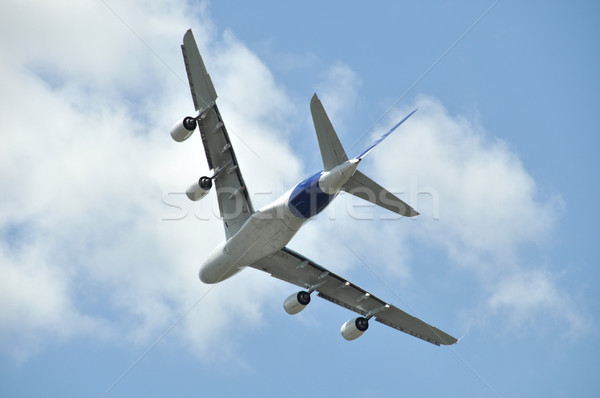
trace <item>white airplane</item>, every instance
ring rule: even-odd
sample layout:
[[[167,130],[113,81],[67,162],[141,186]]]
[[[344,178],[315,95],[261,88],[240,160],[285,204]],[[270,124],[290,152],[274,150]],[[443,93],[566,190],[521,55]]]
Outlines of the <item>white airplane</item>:
[[[275,277],[305,289],[291,295],[284,302],[284,310],[290,314],[300,313],[310,301],[312,293],[316,291],[320,297],[360,314],[342,325],[341,334],[346,340],[355,340],[366,331],[372,318],[391,327],[437,345],[448,345],[456,343],[457,339],[388,303],[285,246],[306,222],[324,209],[341,191],[345,191],[403,216],[412,217],[419,214],[414,209],[359,171],[356,167],[368,153],[415,112],[411,113],[354,159],[348,158],[320,101],[315,94],[311,101],[310,107],[322,157],[324,169],[305,179],[272,203],[257,211],[253,207],[226,129],[216,104],[217,94],[201,57],[191,30],[184,35],[182,50],[192,96],[198,115],[185,117],[171,129],[171,137],[178,142],[185,141],[198,126],[212,175],[202,177],[185,191],[194,202],[206,196],[214,183],[227,240],[215,248],[201,267],[199,274],[201,281],[208,284],[220,283],[248,266],[268,273]]]

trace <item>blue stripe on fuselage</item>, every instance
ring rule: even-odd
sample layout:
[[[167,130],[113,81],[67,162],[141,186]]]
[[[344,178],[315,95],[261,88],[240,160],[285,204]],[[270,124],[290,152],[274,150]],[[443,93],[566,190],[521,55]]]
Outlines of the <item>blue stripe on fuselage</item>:
[[[320,171],[299,183],[293,190],[289,198],[288,206],[292,213],[297,217],[307,219],[316,215],[321,211],[335,198],[336,194],[328,194],[322,191],[318,185],[319,179],[324,171]]]

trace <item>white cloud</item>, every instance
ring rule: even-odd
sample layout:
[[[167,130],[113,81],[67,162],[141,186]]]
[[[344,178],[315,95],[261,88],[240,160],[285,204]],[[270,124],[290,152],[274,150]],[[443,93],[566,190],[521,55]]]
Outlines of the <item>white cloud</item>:
[[[3,144],[0,149],[3,164],[0,175],[4,193],[0,199],[0,232],[5,242],[2,248],[0,289],[7,304],[0,313],[0,334],[5,338],[2,348],[22,359],[42,348],[41,342],[74,335],[121,336],[132,343],[147,344],[209,288],[197,280],[198,267],[205,255],[224,237],[222,223],[214,217],[202,222],[191,216],[179,222],[164,221],[173,211],[160,200],[170,192],[180,192],[207,169],[198,136],[179,146],[167,134],[173,122],[193,109],[188,90],[99,3],[75,6],[52,4],[52,18],[39,18],[45,6],[41,3],[33,17],[19,4],[3,4],[3,19],[20,21],[4,24],[1,47],[11,56],[1,58],[0,65],[5,81],[0,99]],[[228,121],[251,148],[245,147],[234,133],[231,137],[246,178],[255,191],[278,190],[282,181],[299,174],[299,164],[284,141],[274,139],[279,131],[287,131],[283,120],[290,109],[284,93],[261,62],[229,34],[222,41],[214,35],[211,23],[202,17],[193,24],[196,37],[210,65],[235,65],[214,72],[228,100],[221,108]],[[187,315],[179,331],[199,352],[224,336],[233,322],[259,326],[261,304],[278,288],[251,274],[212,289],[200,306]],[[132,2],[114,8],[136,30],[136,18],[146,18],[137,33],[185,80],[185,74],[178,44],[187,28],[192,25],[183,15],[184,5]],[[287,169],[271,167],[285,161]],[[233,328],[231,334],[242,333],[243,329]],[[23,42],[13,42],[13,37],[23,37]],[[235,89],[236,85],[252,88],[248,90]],[[281,115],[270,119],[271,112]]]
[[[361,83],[360,79],[350,67],[340,62],[333,65],[321,76],[321,80],[317,85],[317,92],[326,109],[327,113],[338,133],[347,129],[343,122],[346,112],[355,112],[358,99],[358,89]]]
[[[535,182],[524,168],[518,156],[503,142],[490,136],[482,127],[460,116],[450,116],[440,102],[431,97],[420,96],[415,104],[419,111],[403,126],[401,131],[389,137],[389,141],[377,148],[369,162],[373,162],[373,174],[383,185],[396,192],[405,192],[404,198],[422,213],[419,219],[409,226],[411,237],[407,235],[403,239],[413,239],[424,244],[443,248],[452,261],[478,278],[481,287],[473,286],[472,290],[484,289],[487,296],[487,311],[474,311],[470,316],[474,318],[495,314],[512,322],[520,322],[547,310],[550,305],[561,303],[564,310],[558,316],[575,328],[581,327],[582,323],[567,293],[558,288],[543,264],[528,263],[537,256],[526,256],[525,251],[537,246],[541,247],[553,231],[557,215],[564,206],[561,197],[552,197],[546,200],[539,199]],[[390,116],[390,123],[403,117],[408,110]]]
[[[527,270],[510,275],[499,281],[487,303],[487,307],[492,310],[494,314],[502,316],[509,312],[507,319],[513,332],[522,332],[540,324],[548,323],[542,321],[560,322],[560,333],[578,333],[586,330],[588,326],[577,311],[573,300],[559,288],[555,277],[540,269]]]
[[[3,85],[0,97],[0,131],[2,135],[0,179],[4,191],[0,199],[0,274],[0,296],[5,304],[0,312],[1,348],[22,359],[42,348],[44,343],[83,334],[105,339],[121,335],[126,341],[146,345],[209,289],[197,280],[198,267],[205,255],[225,236],[219,219],[197,220],[193,213],[207,214],[214,198],[192,205],[167,194],[180,191],[207,169],[199,137],[194,136],[184,144],[174,144],[167,133],[173,122],[193,109],[188,89],[99,3],[84,4],[31,2],[8,2],[1,5],[0,42]],[[398,243],[375,254],[373,259],[400,258],[393,273],[404,280],[411,278],[410,240],[413,233],[446,249],[454,262],[478,271],[489,287],[488,306],[500,313],[519,309],[518,315],[545,310],[565,297],[552,278],[520,265],[519,247],[542,241],[552,228],[558,200],[538,201],[534,183],[517,158],[502,142],[493,142],[467,120],[449,116],[440,103],[423,97],[409,128],[393,136],[372,155],[373,177],[394,191],[411,185],[410,175],[418,178],[418,187],[433,187],[440,197],[440,222],[434,222],[419,201],[424,218],[398,237]],[[114,9],[182,79],[186,79],[178,45],[185,30],[191,26],[220,96],[219,104],[251,193],[274,192],[257,198],[257,208],[301,177],[302,168],[289,143],[289,119],[297,117],[284,87],[277,83],[267,67],[229,32],[220,40],[202,5],[194,11],[181,2],[131,2],[115,5]],[[250,271],[214,287],[184,319],[176,331],[202,356],[219,341],[224,350],[233,349],[227,338],[259,326],[265,304],[282,299],[290,288],[256,272]],[[357,260],[341,244],[337,247],[322,238],[336,232],[342,242],[353,242],[358,247],[374,247],[377,234],[387,227],[343,216],[346,203],[338,198],[336,223],[314,221],[292,242],[337,272]],[[359,77],[346,65],[335,64],[319,84],[320,94],[338,129],[344,113],[356,105]],[[543,300],[517,287],[525,274],[545,293]],[[180,221],[164,221],[182,213],[162,202],[181,204],[188,217]],[[355,242],[357,224],[367,237]],[[506,258],[510,274],[498,269]],[[410,177],[398,183],[398,175]]]
[[[0,247],[0,272],[2,276],[0,283],[0,298],[3,304],[0,310],[0,349],[9,352],[19,361],[23,361],[44,347],[47,341],[61,341],[76,334],[92,332],[101,339],[111,333],[109,326],[104,322],[79,312],[72,302],[73,294],[69,285],[71,278],[67,271],[47,263],[39,246],[26,244],[15,254],[5,247]]]

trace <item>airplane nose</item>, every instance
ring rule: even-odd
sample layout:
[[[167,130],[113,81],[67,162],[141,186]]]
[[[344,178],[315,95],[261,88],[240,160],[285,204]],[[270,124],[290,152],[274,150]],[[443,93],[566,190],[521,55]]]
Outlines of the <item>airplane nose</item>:
[[[214,284],[219,282],[223,280],[223,276],[224,272],[218,272],[223,268],[220,261],[211,261],[210,259],[204,263],[201,267],[199,273],[199,277],[202,282],[206,284]]]
[[[200,268],[199,277],[202,282],[208,284],[214,284],[222,281],[230,277],[239,272],[241,268],[236,265],[235,256],[232,256],[230,252],[225,250],[225,242],[213,250],[209,257]]]
[[[223,243],[214,249],[209,255],[205,262],[201,266],[199,272],[199,277],[202,282],[206,284],[213,284],[219,282],[219,279],[217,275],[218,271],[221,267],[221,263],[223,263]]]
[[[210,277],[209,276],[207,271],[206,264],[205,264],[200,268],[199,273],[199,278],[203,283],[208,284],[214,283]]]

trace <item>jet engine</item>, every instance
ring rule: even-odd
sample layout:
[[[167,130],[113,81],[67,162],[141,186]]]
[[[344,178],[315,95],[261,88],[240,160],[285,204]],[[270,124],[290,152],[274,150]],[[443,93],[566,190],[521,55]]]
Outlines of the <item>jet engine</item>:
[[[192,134],[197,126],[197,122],[195,118],[189,116],[184,118],[175,124],[171,130],[170,133],[173,139],[178,142],[182,142],[188,139]]]
[[[298,313],[304,309],[310,302],[310,293],[305,291],[301,291],[291,295],[285,300],[283,305],[285,310],[288,314],[293,315]]]
[[[358,317],[348,321],[342,325],[341,329],[341,333],[344,338],[349,341],[354,340],[361,336],[368,328],[369,324],[367,319],[363,317]]]
[[[212,179],[208,177],[202,177],[196,182],[188,187],[186,191],[186,194],[189,199],[193,201],[197,201],[201,199],[206,196],[212,187]]]

